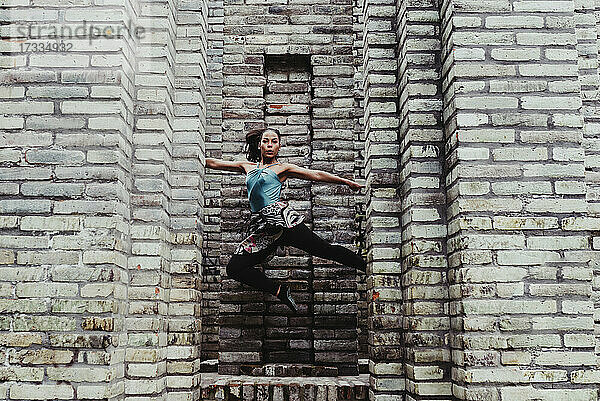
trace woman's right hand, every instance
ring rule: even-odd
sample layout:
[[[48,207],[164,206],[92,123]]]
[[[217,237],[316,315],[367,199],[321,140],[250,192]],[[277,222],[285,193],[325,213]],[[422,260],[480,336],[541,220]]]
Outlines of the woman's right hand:
[[[360,189],[365,187],[365,185],[363,185],[351,180],[349,180],[348,179],[347,184],[353,191],[359,191]]]

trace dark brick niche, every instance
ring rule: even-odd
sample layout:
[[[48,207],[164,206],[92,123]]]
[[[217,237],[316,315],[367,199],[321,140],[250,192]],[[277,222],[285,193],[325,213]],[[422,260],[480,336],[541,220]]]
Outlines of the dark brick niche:
[[[287,308],[274,297],[224,277],[222,281],[218,373],[223,374],[245,374],[261,376],[330,376],[358,374],[357,302],[358,298],[356,273],[353,269],[328,260],[314,257],[294,247],[280,247],[272,260],[262,266],[267,276],[291,284],[294,297],[302,312],[301,316],[292,316]],[[326,70],[322,64],[329,62],[326,56],[303,54],[264,54],[247,56],[246,63],[251,59],[255,68],[244,70],[251,75],[258,69],[263,72],[262,76],[245,77],[252,82],[264,82],[262,111],[265,124],[279,128],[283,136],[279,159],[303,166],[338,173],[335,169],[352,170],[354,161],[352,137],[336,138],[335,127],[351,126],[351,115],[334,106],[346,95],[351,99],[352,92],[338,87],[335,78],[336,66],[330,65]],[[290,179],[285,182],[282,197],[290,202],[295,209],[306,215],[305,223],[320,236],[328,241],[350,246],[356,230],[351,224],[354,213],[353,196],[339,186]],[[242,213],[248,213],[247,208],[247,201],[242,202]],[[320,73],[314,74],[314,64],[319,65]]]

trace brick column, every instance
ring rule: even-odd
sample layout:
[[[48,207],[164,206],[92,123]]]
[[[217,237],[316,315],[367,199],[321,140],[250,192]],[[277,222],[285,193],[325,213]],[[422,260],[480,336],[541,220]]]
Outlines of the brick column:
[[[368,268],[369,278],[367,289],[369,305],[369,345],[370,399],[402,399],[405,388],[403,366],[402,328],[401,249],[396,245],[402,243],[400,199],[398,195],[400,180],[398,154],[398,128],[396,75],[398,66],[394,51],[396,39],[392,24],[395,12],[395,1],[373,2],[366,0],[363,9],[364,27],[364,48],[363,52],[365,128],[365,173],[367,185],[366,225],[370,264]]]
[[[18,40],[1,40],[0,104],[2,169],[1,229],[0,296],[0,343],[6,364],[1,370],[0,398],[10,400],[44,398],[98,400],[123,398],[124,388],[123,362],[127,339],[125,320],[126,309],[127,257],[130,251],[129,230],[129,207],[132,104],[131,38],[72,38],[67,33],[82,26],[83,18],[100,28],[125,24],[132,18],[127,2],[114,2],[87,13],[76,3],[48,1],[29,6],[29,2],[10,1],[3,4],[3,31]],[[51,32],[49,26],[67,35],[57,41],[44,35]],[[30,26],[32,34],[21,37],[20,32]],[[34,51],[54,45],[58,51]]]
[[[405,320],[403,337],[405,350],[404,371],[406,375],[406,395],[412,400],[432,399],[442,400],[451,398],[450,372],[447,368],[450,356],[447,338],[451,323],[447,313],[448,290],[446,272],[447,267],[446,250],[446,197],[443,178],[443,164],[444,146],[441,110],[442,102],[439,78],[441,74],[440,55],[440,28],[438,7],[433,3],[428,7],[421,1],[403,1],[397,11],[396,35],[398,42],[398,86],[400,125],[399,149],[401,169],[402,221],[402,288],[403,300],[402,313]]]
[[[171,238],[173,245],[170,270],[171,280],[167,344],[167,389],[169,401],[193,400],[200,397],[201,323],[202,298],[200,288],[202,278],[200,266],[203,261],[201,252],[203,229],[203,193],[204,185],[201,165],[204,154],[206,112],[205,83],[207,40],[205,29],[208,3],[201,2],[179,2],[176,15],[177,35],[175,42],[174,90],[169,93],[169,102],[173,102],[173,137],[172,146],[173,164],[170,170],[172,179]]]
[[[592,279],[589,231],[574,234],[566,227],[585,221],[587,209],[584,187],[582,92],[578,79],[580,74],[577,59],[574,2],[503,1],[487,2],[447,0],[442,3],[443,82],[447,173],[449,274],[451,303],[453,396],[458,399],[527,400],[535,398],[596,400],[596,385],[574,383],[571,374],[578,367],[596,366],[593,332],[593,311],[590,299]]]
[[[222,199],[221,188],[223,176],[220,171],[205,169],[202,175],[204,182],[204,219],[203,223],[202,303],[202,360],[213,359],[218,359],[219,333],[218,319],[219,311],[219,295],[221,291],[220,260],[222,239],[221,234],[221,203]],[[205,157],[222,158],[222,134],[223,78],[222,74],[223,62],[223,0],[209,2],[208,9],[208,35],[206,94],[206,116]]]
[[[173,238],[171,237],[172,185],[171,171],[173,163],[173,61],[175,57],[175,28],[166,22],[170,19],[176,20],[175,9],[172,0],[138,2],[138,11],[145,24],[146,34],[135,50],[137,55],[135,113],[132,160],[133,164],[132,213],[131,235],[132,254],[128,262],[130,280],[128,293],[129,303],[127,323],[128,335],[128,346],[125,358],[125,372],[127,376],[125,391],[127,399],[137,400],[143,398],[165,396],[167,389],[167,371],[171,365],[168,360],[167,335],[170,323],[168,318],[171,298],[171,255]],[[178,301],[178,293],[174,291],[173,300]],[[171,329],[178,331],[173,321]]]
[[[34,5],[18,1],[6,2],[10,10],[2,18],[13,25],[5,31],[19,35],[29,30],[32,36],[1,42],[2,66],[11,68],[0,73],[1,82],[15,86],[0,88],[0,120],[7,133],[3,140],[5,162],[12,164],[2,169],[6,198],[0,201],[5,229],[3,265],[0,269],[0,342],[10,364],[0,375],[11,383],[0,386],[0,399],[156,399],[182,400],[199,389],[199,315],[196,277],[200,242],[195,232],[200,198],[199,155],[204,114],[200,110],[201,98],[192,94],[203,90],[201,63],[205,61],[204,19],[194,29],[177,31],[184,38],[196,36],[203,45],[189,50],[183,40],[177,43],[174,21],[178,22],[175,2],[114,2],[88,9],[89,1],[62,2],[51,0]],[[201,14],[206,16],[206,4],[193,5],[182,2],[181,7],[187,11],[203,8]],[[173,88],[189,88],[188,98]],[[55,48],[53,35],[64,34]],[[50,36],[35,40],[40,32]],[[23,22],[31,28],[20,29]]]
[[[355,154],[354,179],[365,179],[365,149],[364,104],[364,92],[363,85],[364,81],[363,60],[363,37],[364,33],[363,6],[361,1],[355,0],[353,4],[353,41],[354,87],[353,123]],[[368,360],[368,304],[365,281],[358,284],[357,291],[359,297],[358,304],[358,358]],[[357,225],[357,231],[354,243],[362,249],[364,254],[366,247],[365,229],[366,197],[362,195],[355,199],[355,221]]]

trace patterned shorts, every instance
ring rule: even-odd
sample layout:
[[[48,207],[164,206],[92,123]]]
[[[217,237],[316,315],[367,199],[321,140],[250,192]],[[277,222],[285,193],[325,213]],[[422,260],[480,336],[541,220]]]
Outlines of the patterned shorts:
[[[256,212],[252,212],[250,218],[246,223],[244,227],[244,240],[240,243],[233,254],[241,254],[245,251],[249,253],[255,253],[267,248],[277,241],[282,234],[284,228],[290,228],[304,221],[305,216],[290,208],[287,201],[278,201],[268,205]],[[277,247],[274,247],[265,260],[266,263],[273,257]]]

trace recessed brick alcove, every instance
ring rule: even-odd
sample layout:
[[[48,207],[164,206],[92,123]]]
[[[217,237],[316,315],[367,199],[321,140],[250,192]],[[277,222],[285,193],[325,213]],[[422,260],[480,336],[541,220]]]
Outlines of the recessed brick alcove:
[[[268,277],[288,283],[301,310],[299,316],[293,316],[287,308],[274,297],[222,276],[220,296],[219,325],[219,373],[263,376],[272,362],[285,369],[286,375],[311,376],[330,376],[358,374],[358,301],[360,297],[356,271],[328,260],[315,257],[293,247],[280,247],[273,259],[259,266]],[[259,112],[265,123],[282,131],[282,149],[278,158],[304,166],[331,171],[354,169],[356,160],[352,136],[341,137],[334,127],[351,127],[353,114],[334,110],[334,102],[346,99],[346,104],[352,105],[352,92],[342,88],[353,81],[341,79],[338,85],[334,79],[335,73],[344,74],[343,67],[324,68],[328,63],[326,54],[261,54],[251,54],[245,59],[256,68],[240,69],[262,92]],[[290,202],[292,207],[305,215],[305,223],[324,239],[351,247],[357,236],[354,211],[354,197],[348,190],[338,186],[300,180],[288,179],[282,191],[282,197]],[[224,208],[222,229],[232,228],[231,237],[240,240],[238,218],[249,214],[247,200],[242,198],[241,202],[231,202],[231,208]],[[239,74],[230,80],[241,83]],[[232,179],[231,188],[239,182]],[[243,210],[234,210],[235,205]]]

